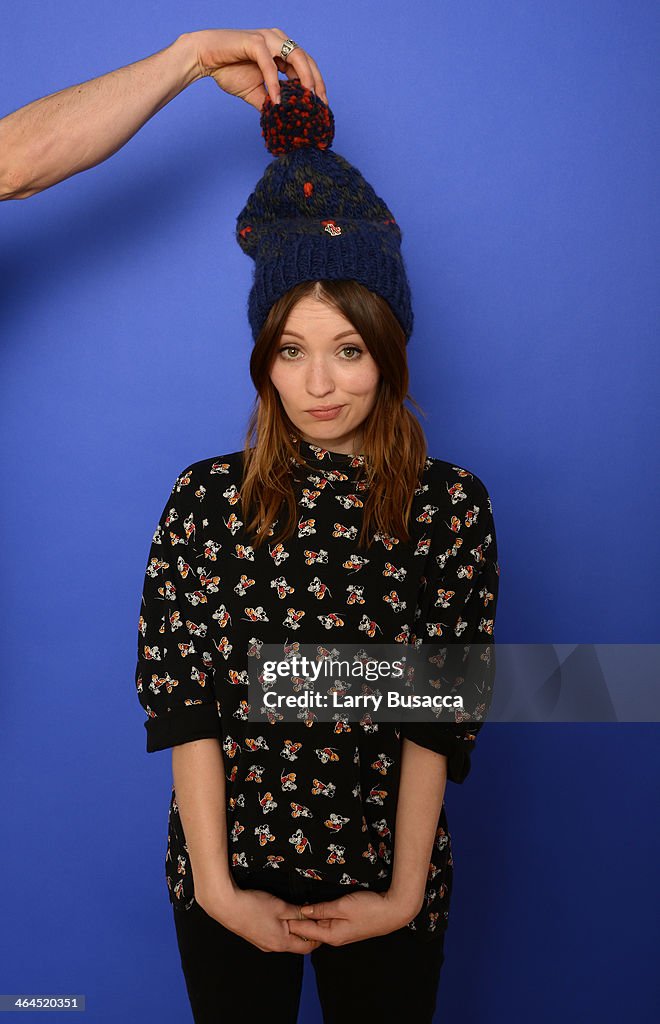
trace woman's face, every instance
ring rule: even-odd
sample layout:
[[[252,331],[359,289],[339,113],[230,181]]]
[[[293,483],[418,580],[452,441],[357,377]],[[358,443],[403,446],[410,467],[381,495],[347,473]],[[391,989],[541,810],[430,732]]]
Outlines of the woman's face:
[[[378,367],[361,337],[338,309],[312,296],[306,296],[297,303],[290,313],[271,368],[270,379],[279,393],[285,411],[304,439],[332,451],[351,453],[360,451],[362,437],[360,427],[375,404],[380,376]],[[340,407],[325,417],[315,416],[312,410]]]

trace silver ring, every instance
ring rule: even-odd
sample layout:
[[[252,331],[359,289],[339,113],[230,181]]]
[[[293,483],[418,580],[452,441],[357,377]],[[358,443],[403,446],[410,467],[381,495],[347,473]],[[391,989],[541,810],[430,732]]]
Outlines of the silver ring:
[[[288,37],[282,45],[280,53],[283,60],[286,61],[290,53],[296,48],[298,48],[298,44],[293,40]]]

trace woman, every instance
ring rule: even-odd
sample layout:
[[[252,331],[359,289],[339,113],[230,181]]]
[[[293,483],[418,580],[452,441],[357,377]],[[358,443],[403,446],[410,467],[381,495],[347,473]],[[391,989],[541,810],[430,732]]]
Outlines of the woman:
[[[286,719],[267,705],[262,654],[277,647],[283,661],[307,644],[324,660],[343,645],[388,644],[427,651],[435,672],[454,694],[466,681],[469,644],[487,646],[469,671],[487,706],[494,663],[491,653],[499,571],[492,509],[486,487],[474,473],[427,454],[423,431],[404,403],[409,394],[406,348],[414,323],[401,247],[401,233],[389,209],[355,168],[331,149],[334,121],[329,107],[297,80],[281,84],[281,105],[265,100],[260,124],[273,160],[238,217],[236,239],[256,265],[247,311],[255,342],[249,369],[258,395],[243,450],[194,462],[178,475],[154,533],[146,571],[138,637],[137,691],[147,717],[147,751],[171,748],[174,780],[170,802],[166,872],[182,965],[195,1022],[268,1019],[296,1022],[305,952],[310,952],[325,1022],[431,1020],[436,1003],[452,880],[451,846],[443,800],[446,780],[464,781],[480,722],[467,714],[452,721],[380,721],[367,711],[352,718],[339,712],[329,722],[306,710]]]

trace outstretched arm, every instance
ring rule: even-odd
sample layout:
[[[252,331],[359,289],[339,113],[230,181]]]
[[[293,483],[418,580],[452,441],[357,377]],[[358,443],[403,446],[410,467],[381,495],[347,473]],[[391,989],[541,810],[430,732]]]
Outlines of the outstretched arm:
[[[279,71],[298,78],[327,102],[324,83],[315,62],[301,47],[293,50],[285,63],[278,54],[287,35],[280,29],[245,30],[211,29],[182,34],[173,43],[153,55],[104,75],[40,98],[0,119],[0,199],[25,199],[75,174],[99,164],[120,149],[150,118],[195,80],[211,76],[219,87],[261,110],[267,88],[275,103],[279,101]]]
[[[190,36],[182,35],[175,42],[147,58],[81,84],[74,85],[32,102],[0,120],[0,199],[27,198],[73,175],[100,163],[117,151],[138,131],[141,126],[188,85],[200,76]]]

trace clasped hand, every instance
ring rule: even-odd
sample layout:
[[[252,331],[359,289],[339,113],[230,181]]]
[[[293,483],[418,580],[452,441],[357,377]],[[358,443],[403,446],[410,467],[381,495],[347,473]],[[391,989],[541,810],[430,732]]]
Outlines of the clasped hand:
[[[196,901],[206,913],[227,928],[264,951],[281,951],[309,953],[324,943],[337,946],[389,933],[407,924],[414,915],[409,906],[400,900],[389,890],[381,894],[365,890],[347,894],[337,899],[303,906],[304,920],[299,919],[299,905],[282,899],[260,889],[241,889],[231,880],[228,886],[213,886],[203,891],[201,885],[196,887]]]
[[[290,919],[288,923],[290,932],[302,938],[338,946],[390,933],[406,925],[414,917],[390,892],[378,893],[370,891],[357,891],[331,901],[319,902],[301,908],[306,920]]]

